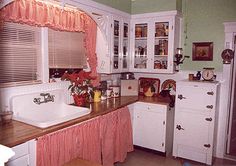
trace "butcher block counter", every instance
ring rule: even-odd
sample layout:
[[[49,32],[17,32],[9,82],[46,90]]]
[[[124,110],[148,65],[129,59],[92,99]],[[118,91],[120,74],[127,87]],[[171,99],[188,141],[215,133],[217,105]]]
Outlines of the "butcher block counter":
[[[152,103],[168,105],[170,101],[169,97],[165,98],[159,97],[127,96],[123,96],[123,97],[109,99],[96,103],[87,104],[87,107],[91,107],[92,110],[91,113],[82,117],[65,122],[54,126],[43,129],[32,126],[18,121],[14,120],[9,124],[5,125],[0,125],[0,144],[10,147],[12,147],[30,140],[33,139],[37,138],[43,135],[56,131],[67,127],[93,118],[99,116],[103,115],[116,110],[120,108],[136,102],[138,101]]]

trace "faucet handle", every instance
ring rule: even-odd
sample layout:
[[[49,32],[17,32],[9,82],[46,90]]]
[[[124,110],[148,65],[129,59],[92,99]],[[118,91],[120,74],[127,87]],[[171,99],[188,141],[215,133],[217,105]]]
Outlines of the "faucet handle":
[[[34,97],[33,102],[37,104],[41,104],[40,100],[42,99],[38,98],[35,98]]]
[[[54,102],[55,95],[51,95],[51,101]]]

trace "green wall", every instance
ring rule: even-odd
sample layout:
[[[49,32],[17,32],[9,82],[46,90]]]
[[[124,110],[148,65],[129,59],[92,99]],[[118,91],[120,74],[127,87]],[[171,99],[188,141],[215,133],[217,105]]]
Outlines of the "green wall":
[[[172,10],[176,10],[176,4],[177,6],[176,0],[133,0],[131,6],[131,13],[134,14],[146,13],[153,12],[165,11]]]
[[[131,13],[131,0],[93,0],[93,1],[109,6],[122,11],[129,13]]]
[[[183,5],[184,25],[186,33],[182,33],[183,39],[183,45],[185,54],[190,56],[190,58],[186,60],[181,68],[184,70],[200,70],[204,67],[214,67],[216,71],[222,71],[222,66],[223,68],[221,54],[224,48],[224,29],[223,22],[230,21],[236,21],[236,0],[183,0]],[[192,61],[192,42],[209,42],[213,42],[213,61]]]
[[[181,69],[186,70],[202,70],[203,67],[214,67],[218,71],[222,71],[222,64],[221,53],[224,48],[224,29],[223,22],[230,21],[236,21],[236,0],[93,0],[95,1],[115,8],[129,13],[136,14],[152,12],[156,12],[174,10],[178,10],[183,12],[183,28],[186,33],[182,33],[182,46],[184,50],[184,54],[190,56],[190,58],[185,60],[184,64],[181,67]],[[192,42],[213,42],[213,61],[192,61]]]

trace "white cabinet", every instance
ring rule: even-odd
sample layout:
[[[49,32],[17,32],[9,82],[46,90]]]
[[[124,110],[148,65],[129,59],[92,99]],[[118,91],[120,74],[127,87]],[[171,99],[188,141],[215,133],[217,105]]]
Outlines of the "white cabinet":
[[[179,47],[180,23],[180,18],[177,12],[173,11],[174,12],[168,12],[152,13],[132,15],[131,18],[131,65],[130,70],[134,72],[144,72],[165,73],[173,73],[175,68],[174,65],[174,60],[175,48]]]
[[[154,104],[141,102],[137,102],[133,104],[133,105],[131,113],[133,127],[133,139],[134,145],[140,146],[146,148],[151,149],[162,152],[170,153],[172,148],[173,132],[173,124],[174,118],[173,120],[174,114],[173,109],[170,109],[168,105]]]
[[[112,45],[111,49],[112,61],[111,67],[112,69],[112,73],[118,73],[128,71],[128,67],[129,51],[129,20],[121,17],[113,16],[112,22],[111,41]]]
[[[116,73],[127,72],[129,68],[129,44],[130,40],[129,38],[130,24],[130,20],[131,19],[122,17],[123,16],[110,15],[109,18],[111,18],[106,20],[108,21],[110,25],[109,30],[109,35],[107,39],[102,33],[102,31],[98,29],[97,38],[97,47],[96,51],[98,56],[98,67],[97,69],[99,73]]]
[[[36,166],[36,142],[35,140],[31,140],[29,141],[24,143],[13,147],[12,149],[15,153],[15,155],[11,158],[9,160],[6,164],[6,166]]]
[[[212,161],[212,157],[214,144],[214,130],[216,129],[215,125],[217,117],[217,104],[216,106],[218,82],[190,81],[177,81],[176,104],[175,109],[175,122],[173,150],[173,156],[178,157],[186,158],[192,160],[205,163],[211,165]]]

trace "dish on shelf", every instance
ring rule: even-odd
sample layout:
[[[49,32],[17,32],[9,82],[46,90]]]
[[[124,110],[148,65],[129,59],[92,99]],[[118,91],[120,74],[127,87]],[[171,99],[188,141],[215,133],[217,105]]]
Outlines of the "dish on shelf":
[[[161,90],[170,90],[170,94],[173,95],[175,95],[176,89],[176,81],[175,81],[172,79],[168,79],[164,81],[161,86]]]

